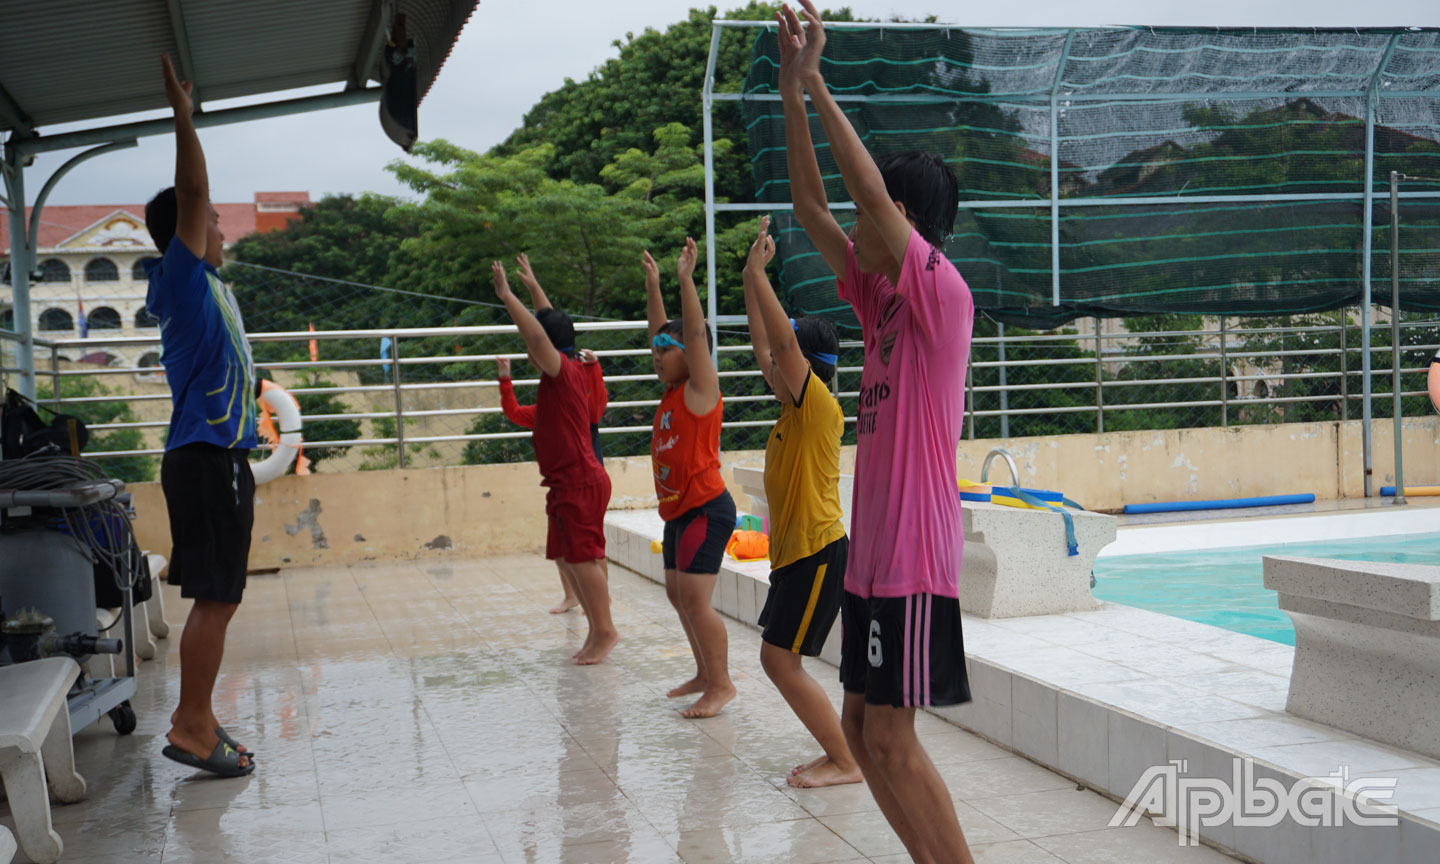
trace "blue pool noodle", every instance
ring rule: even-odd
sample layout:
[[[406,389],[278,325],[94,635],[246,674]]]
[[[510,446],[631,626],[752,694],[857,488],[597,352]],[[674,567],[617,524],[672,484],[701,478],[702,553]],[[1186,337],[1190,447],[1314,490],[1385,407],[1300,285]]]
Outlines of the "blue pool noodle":
[[[1201,501],[1163,502],[1125,505],[1123,513],[1128,514],[1136,514],[1245,508],[1313,503],[1316,497],[1313,493],[1269,496]]]

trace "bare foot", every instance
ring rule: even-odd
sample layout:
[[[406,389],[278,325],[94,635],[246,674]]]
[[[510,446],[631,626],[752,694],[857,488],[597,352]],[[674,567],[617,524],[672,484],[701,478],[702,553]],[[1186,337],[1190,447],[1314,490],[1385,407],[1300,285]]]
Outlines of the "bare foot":
[[[737,692],[733,685],[728,685],[722,689],[707,689],[700,699],[688,708],[680,712],[682,716],[689,718],[704,718],[716,716],[723,708],[727,704],[735,698]]]
[[[809,762],[796,766],[790,773],[792,777],[809,771],[824,763],[828,760],[828,756],[822,754],[821,756]]]
[[[584,650],[574,659],[578,665],[593,665],[602,662],[608,655],[620,639],[618,632],[612,630],[610,634],[598,635],[588,649]]]
[[[846,771],[836,764],[827,760],[807,772],[787,778],[788,785],[799,788],[815,788],[827,786],[850,784],[862,782],[863,776],[857,765]]]
[[[561,603],[556,606],[549,609],[549,613],[554,615],[563,614],[571,610],[579,607],[580,603],[577,599],[566,597]]]
[[[667,692],[667,698],[671,698],[698,693],[703,693],[706,689],[706,680],[698,675],[697,676]]]

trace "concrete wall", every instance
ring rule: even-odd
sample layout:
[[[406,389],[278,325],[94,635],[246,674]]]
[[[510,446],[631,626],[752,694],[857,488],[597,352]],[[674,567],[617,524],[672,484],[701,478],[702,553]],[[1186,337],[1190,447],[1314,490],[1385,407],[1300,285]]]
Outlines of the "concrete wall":
[[[344,473],[281,478],[258,489],[251,567],[256,569],[443,555],[477,556],[542,549],[545,535],[544,495],[533,463],[494,465]],[[963,441],[957,458],[961,477],[978,480],[984,456],[992,446],[1005,446],[1016,457],[1023,485],[1061,490],[1090,509],[1113,510],[1127,503],[1312,492],[1322,499],[1359,497],[1363,484],[1360,422],[1332,423],[1080,435],[991,441]],[[1404,422],[1406,476],[1408,485],[1440,485],[1440,418],[1432,416]],[[642,509],[655,505],[648,457],[606,459],[613,486],[612,509]],[[137,529],[146,548],[168,552],[168,524],[158,483],[136,485]],[[1393,482],[1393,425],[1374,422],[1375,489]],[[750,505],[730,470],[737,465],[763,467],[763,451],[728,453],[721,459],[728,483],[742,512]],[[842,450],[842,472],[854,471],[854,447]],[[1008,471],[997,459],[990,478],[1004,483]]]

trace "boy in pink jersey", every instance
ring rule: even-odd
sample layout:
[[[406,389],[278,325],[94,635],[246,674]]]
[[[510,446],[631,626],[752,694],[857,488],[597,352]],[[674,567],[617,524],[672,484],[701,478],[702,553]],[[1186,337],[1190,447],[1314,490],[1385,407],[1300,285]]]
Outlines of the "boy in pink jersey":
[[[958,209],[958,182],[938,155],[906,152],[874,161],[825,85],[819,66],[826,33],[811,0],[801,0],[806,27],[787,5],[779,12],[780,86],[785,113],[787,161],[796,217],[840,281],[840,297],[852,305],[863,327],[865,353],[857,419],[858,443],[851,526],[851,543],[842,610],[842,727],[873,796],[914,860],[973,862],[946,785],[914,733],[915,707],[959,704],[969,700],[958,597],[963,535],[955,459],[963,422],[966,375],[974,311],[968,286],[941,251]],[[849,238],[830,214],[810,133],[805,101],[807,92],[856,209],[856,222]]]

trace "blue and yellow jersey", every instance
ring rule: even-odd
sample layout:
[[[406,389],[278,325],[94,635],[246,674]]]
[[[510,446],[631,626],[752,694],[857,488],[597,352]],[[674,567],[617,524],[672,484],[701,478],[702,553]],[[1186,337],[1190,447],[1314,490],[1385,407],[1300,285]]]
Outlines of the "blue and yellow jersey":
[[[160,323],[163,365],[172,394],[173,410],[166,443],[167,450],[198,442],[229,449],[251,449],[257,446],[253,359],[236,301],[213,267],[198,257],[176,236],[159,262],[150,268],[146,308]]]

